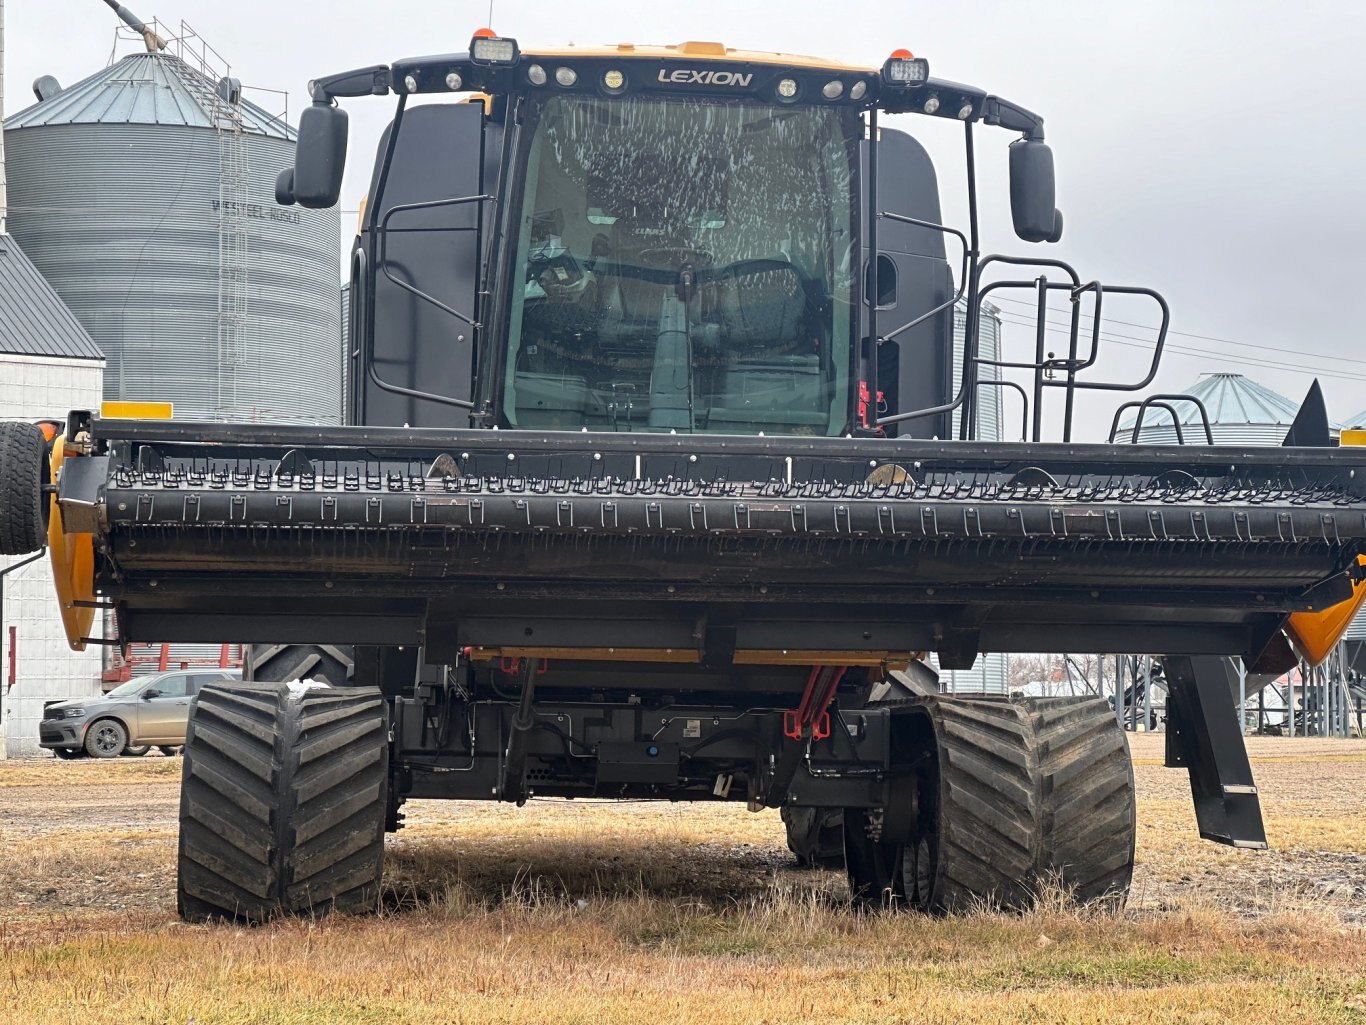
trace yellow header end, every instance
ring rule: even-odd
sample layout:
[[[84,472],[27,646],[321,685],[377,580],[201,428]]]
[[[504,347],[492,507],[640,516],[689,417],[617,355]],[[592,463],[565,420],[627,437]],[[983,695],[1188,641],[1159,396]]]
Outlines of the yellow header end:
[[[1340,444],[1344,446],[1359,446],[1366,445],[1366,429],[1353,428],[1353,429],[1343,429],[1340,436]]]
[[[1353,594],[1351,598],[1322,610],[1292,613],[1286,621],[1285,631],[1297,654],[1312,666],[1319,666],[1345,634],[1354,617],[1366,602],[1366,581],[1353,584]],[[1358,555],[1358,565],[1366,566],[1366,556]]]
[[[168,402],[151,402],[111,401],[102,403],[100,412],[101,418],[118,419],[167,420],[173,419],[173,404]]]

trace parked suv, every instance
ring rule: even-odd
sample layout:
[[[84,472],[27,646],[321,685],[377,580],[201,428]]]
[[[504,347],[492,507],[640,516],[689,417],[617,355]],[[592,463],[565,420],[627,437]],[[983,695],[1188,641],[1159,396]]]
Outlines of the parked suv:
[[[85,755],[102,758],[145,753],[150,746],[159,746],[168,752],[185,743],[190,701],[202,686],[242,677],[239,670],[207,669],[175,671],[134,679],[101,696],[48,703],[39,726],[41,747],[53,749],[58,757],[73,758]]]

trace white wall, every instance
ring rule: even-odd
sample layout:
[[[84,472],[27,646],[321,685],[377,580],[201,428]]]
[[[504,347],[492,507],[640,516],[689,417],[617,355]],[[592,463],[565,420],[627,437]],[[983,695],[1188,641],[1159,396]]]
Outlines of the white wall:
[[[3,736],[0,757],[31,757],[39,754],[37,727],[44,701],[99,694],[103,652],[98,645],[80,653],[70,651],[63,630],[46,557],[4,578],[4,634],[0,641],[4,659],[0,663],[0,732]],[[103,362],[0,354],[0,420],[63,419],[70,408],[98,408],[102,390]],[[16,683],[9,691],[9,626],[16,627]],[[23,559],[0,557],[0,570]]]

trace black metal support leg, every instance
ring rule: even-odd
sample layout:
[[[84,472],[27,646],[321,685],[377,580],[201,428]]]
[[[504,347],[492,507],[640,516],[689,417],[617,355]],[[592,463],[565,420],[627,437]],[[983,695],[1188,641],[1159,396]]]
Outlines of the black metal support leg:
[[[501,800],[523,805],[528,797],[525,782],[529,735],[535,723],[534,701],[536,675],[541,665],[541,660],[533,658],[520,659],[519,669],[521,688],[519,705],[511,724],[501,777],[499,796]]]
[[[1267,846],[1259,799],[1239,724],[1234,696],[1237,688],[1236,675],[1230,659],[1214,656],[1170,656],[1163,659],[1169,691],[1166,766],[1188,768],[1200,837],[1236,847],[1263,848]]]

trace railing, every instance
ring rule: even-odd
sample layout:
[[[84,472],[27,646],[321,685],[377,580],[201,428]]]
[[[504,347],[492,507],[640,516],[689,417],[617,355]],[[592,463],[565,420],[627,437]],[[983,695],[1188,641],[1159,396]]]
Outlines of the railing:
[[[969,295],[970,303],[958,393],[948,402],[879,418],[878,427],[957,411],[960,415],[958,438],[975,439],[977,395],[982,387],[1011,388],[1020,394],[1024,405],[1022,440],[1042,442],[1046,388],[1064,390],[1061,441],[1072,441],[1076,398],[1079,391],[1137,392],[1149,386],[1156,376],[1164,352],[1171,312],[1160,292],[1140,286],[1107,286],[1098,281],[1083,282],[1077,272],[1063,261],[1040,258],[993,255],[972,261],[967,239],[957,230],[884,212],[889,219],[954,235],[964,243],[963,275],[954,298],[879,337],[879,344],[888,342]],[[1143,375],[1131,380],[1091,380],[1085,375],[1099,364],[1104,337],[1101,330],[1103,301],[1107,295],[1132,295],[1150,298],[1161,315],[1151,359]],[[994,294],[1011,290],[1030,290],[1036,297],[1036,322],[1033,359],[990,358],[981,354],[979,336],[983,304]],[[1200,400],[1190,396],[1162,394],[1126,403],[1117,412],[1109,441],[1114,441],[1121,412],[1137,406],[1139,413],[1133,441],[1148,409],[1161,409],[1171,414],[1180,444],[1186,439],[1172,402],[1183,401],[1196,405],[1207,443],[1214,444],[1208,414]],[[1048,298],[1058,292],[1065,293],[1071,305],[1065,356],[1056,356],[1046,341]],[[986,279],[986,272],[998,264],[1061,272],[1065,280],[1050,280],[1046,272],[1032,279]],[[1031,387],[1003,379],[983,378],[982,367],[1023,372],[1031,376]],[[1089,295],[1092,299],[1086,351],[1082,352],[1082,305]]]

